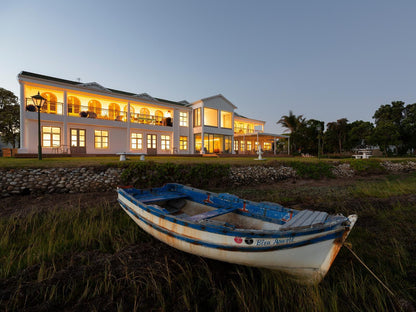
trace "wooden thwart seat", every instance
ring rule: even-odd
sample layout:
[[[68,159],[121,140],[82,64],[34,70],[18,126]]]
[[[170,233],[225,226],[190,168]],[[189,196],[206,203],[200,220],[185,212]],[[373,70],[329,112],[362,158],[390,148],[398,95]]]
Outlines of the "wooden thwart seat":
[[[304,211],[301,211],[297,214],[290,220],[281,226],[280,230],[287,230],[311,227],[313,227],[324,223],[329,213],[323,212],[306,210],[302,210]]]

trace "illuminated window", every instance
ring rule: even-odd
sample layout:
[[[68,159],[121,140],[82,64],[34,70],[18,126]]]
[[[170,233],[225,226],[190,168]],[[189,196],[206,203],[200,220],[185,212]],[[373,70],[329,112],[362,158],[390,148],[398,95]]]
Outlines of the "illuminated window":
[[[148,134],[147,137],[147,148],[150,149],[156,149],[157,147],[157,138],[155,134]]]
[[[272,144],[267,142],[264,142],[263,145],[264,150],[267,151],[271,151],[272,149]]]
[[[161,135],[161,149],[164,150],[170,150],[170,136],[165,135]]]
[[[90,100],[88,103],[88,112],[93,113],[97,116],[100,116],[102,111],[102,106],[100,102],[96,100]]]
[[[251,151],[252,149],[252,142],[251,141],[247,141],[247,151]]]
[[[45,147],[57,147],[61,146],[61,134],[60,136],[61,129],[58,127],[51,127],[43,126],[42,129],[42,146]]]
[[[232,114],[231,112],[221,111],[221,126],[222,128],[226,128],[231,129],[232,127]]]
[[[140,117],[139,122],[142,123],[150,123],[150,113],[149,109],[145,108],[141,108],[140,111]]]
[[[182,126],[187,127],[188,125],[188,113],[186,112],[180,112],[180,126]]]
[[[180,136],[180,150],[187,150],[188,148],[188,137],[184,136]]]
[[[109,147],[109,140],[108,131],[102,130],[96,130],[94,131],[95,141],[94,139],[95,144],[95,148],[100,149],[105,149]]]
[[[227,153],[231,153],[231,148],[232,144],[231,143],[232,141],[231,136],[224,136],[224,152]]]
[[[202,143],[201,134],[195,134],[194,136],[195,152],[197,153],[201,152],[202,147]]]
[[[198,108],[193,111],[193,121],[194,127],[202,126],[201,125],[201,108]]]
[[[146,117],[150,115],[150,113],[149,109],[145,108],[141,108],[140,110],[140,114],[145,116]]]
[[[41,96],[45,98],[46,100],[42,107],[42,110],[40,111],[53,114],[55,114],[57,113],[57,97],[53,93],[47,92],[46,93],[42,93]]]
[[[131,148],[134,149],[141,149],[143,148],[142,143],[142,134],[140,133],[132,133],[131,136]]]
[[[109,110],[108,115],[109,119],[114,120],[119,120],[117,119],[121,118],[120,113],[120,106],[118,104],[114,103],[110,103],[109,106]]]
[[[241,153],[242,152],[246,151],[245,150],[245,141],[241,141],[240,144]]]
[[[83,129],[71,129],[71,146],[74,147],[85,147],[85,130]]]
[[[204,125],[209,126],[218,127],[218,110],[216,109],[208,108],[204,108]]]
[[[70,96],[67,98],[68,114],[71,115],[79,115],[80,111],[81,104],[80,100],[76,97],[72,96]]]
[[[156,112],[155,110],[155,114],[156,124],[158,125],[162,125],[163,121],[163,112],[159,110],[157,110]]]
[[[238,151],[238,141],[234,141],[234,150],[237,151]]]

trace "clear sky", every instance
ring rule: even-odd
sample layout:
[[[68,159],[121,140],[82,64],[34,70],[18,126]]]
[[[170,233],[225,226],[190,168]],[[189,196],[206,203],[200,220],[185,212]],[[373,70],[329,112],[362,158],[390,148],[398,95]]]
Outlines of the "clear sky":
[[[106,87],[137,93],[145,92],[153,96],[175,101],[186,100],[190,102],[220,93],[238,107],[237,112],[243,115],[266,121],[266,132],[279,133],[283,131],[275,122],[291,110],[297,115],[329,122],[340,119],[373,121],[372,116],[379,106],[399,99],[410,105],[416,102],[416,1],[352,0],[348,1],[320,0],[277,0],[273,1],[209,0],[90,1],[86,0],[53,1],[3,0],[0,5],[0,86],[20,95],[16,75],[23,70],[70,80],[94,81]]]

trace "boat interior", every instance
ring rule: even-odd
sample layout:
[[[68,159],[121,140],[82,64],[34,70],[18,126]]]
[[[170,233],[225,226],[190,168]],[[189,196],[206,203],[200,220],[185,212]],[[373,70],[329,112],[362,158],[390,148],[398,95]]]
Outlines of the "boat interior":
[[[236,212],[236,209],[218,208],[192,201],[184,198],[172,199],[164,201],[160,201],[151,205],[153,207],[160,209],[167,214],[174,216],[185,221],[192,221],[200,223],[209,224],[228,227],[234,229],[268,230],[279,230],[280,224],[267,221],[257,218],[243,215]]]

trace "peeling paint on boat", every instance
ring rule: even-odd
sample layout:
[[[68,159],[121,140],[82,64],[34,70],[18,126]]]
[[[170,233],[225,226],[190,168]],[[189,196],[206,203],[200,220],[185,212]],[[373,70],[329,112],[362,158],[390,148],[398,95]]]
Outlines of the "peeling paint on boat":
[[[223,215],[222,206],[216,207],[213,201],[220,203],[217,194],[209,193],[210,206],[205,206],[200,198],[192,198],[193,191],[197,191],[199,195],[204,191],[173,184],[155,190],[165,191],[173,188],[177,194],[181,189],[187,196],[186,201],[198,200],[202,203],[195,205],[194,209],[198,212],[192,217],[163,212],[162,207],[144,204],[140,200],[140,195],[133,196],[134,191],[119,189],[118,199],[121,206],[140,227],[151,235],[163,242],[177,249],[200,256],[227,262],[284,271],[293,275],[305,283],[319,283],[328,271],[357,219],[356,214],[348,217],[338,216],[329,220],[327,225],[323,224],[315,227],[305,228],[284,231],[280,228],[285,221],[279,221],[275,224],[269,219],[262,221],[260,214],[256,215],[256,207],[265,208],[249,201],[244,201],[244,211],[228,212]],[[200,216],[209,218],[217,212],[222,215],[211,219],[223,221],[229,220],[228,226],[208,223],[206,219],[199,220]],[[247,228],[235,227],[230,221],[237,221],[241,223],[245,222],[255,228]],[[283,217],[293,211],[276,204]],[[267,209],[273,209],[273,204],[267,203]],[[192,211],[192,207],[182,209],[188,212]],[[270,215],[278,215],[276,211],[271,211]],[[232,200],[238,204],[238,197]],[[260,226],[264,226],[268,230],[262,230]],[[206,209],[202,213],[197,209]],[[220,204],[230,204],[226,201]]]

